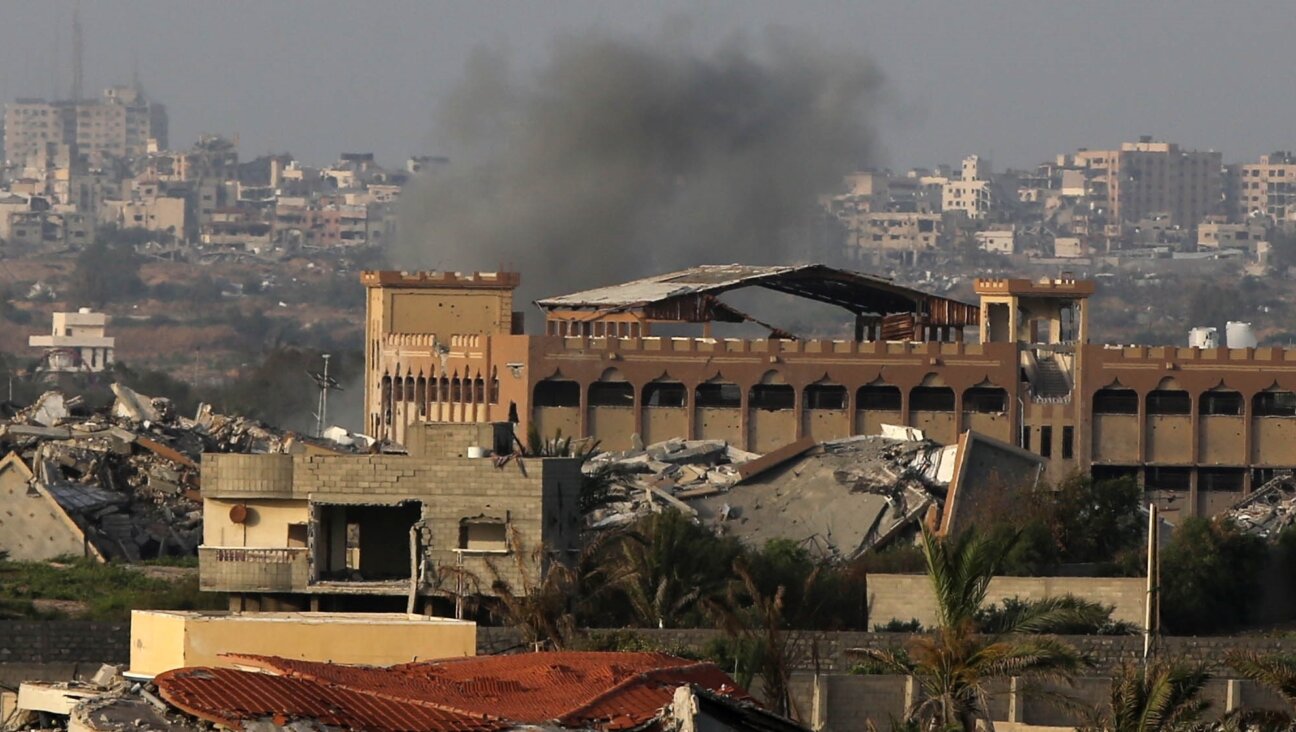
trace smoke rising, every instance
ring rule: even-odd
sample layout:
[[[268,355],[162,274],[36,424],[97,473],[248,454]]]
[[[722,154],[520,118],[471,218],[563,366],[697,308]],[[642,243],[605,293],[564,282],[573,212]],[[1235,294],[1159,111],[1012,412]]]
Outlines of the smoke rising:
[[[600,34],[560,38],[543,67],[528,74],[515,73],[502,53],[479,51],[467,63],[463,79],[438,110],[438,130],[452,163],[415,184],[403,195],[399,239],[390,253],[391,262],[404,269],[492,270],[503,266],[523,272],[523,301],[705,263],[781,263],[815,258],[816,196],[838,189],[843,174],[869,162],[873,137],[867,117],[881,81],[872,63],[853,53],[825,51],[808,39],[785,32],[770,32],[759,43],[739,39],[705,51],[686,41],[660,39],[654,42]]]

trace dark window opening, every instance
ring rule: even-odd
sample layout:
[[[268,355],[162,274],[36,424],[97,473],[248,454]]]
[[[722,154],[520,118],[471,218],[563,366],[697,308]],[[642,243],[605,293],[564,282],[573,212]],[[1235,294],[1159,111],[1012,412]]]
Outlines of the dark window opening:
[[[1240,393],[1229,391],[1209,391],[1201,394],[1200,407],[1202,415],[1225,415],[1236,416],[1243,414],[1243,401]]]
[[[1146,468],[1145,475],[1145,490],[1166,490],[1187,491],[1190,487],[1191,469],[1184,467],[1158,467],[1154,466]]]
[[[696,392],[696,402],[698,407],[707,408],[739,408],[741,404],[741,391],[737,384],[731,383],[705,383],[698,386]]]
[[[353,506],[331,505],[319,506],[319,527],[316,533],[316,564],[320,569],[320,579],[344,581],[375,581],[410,578],[410,550],[408,537],[411,530],[421,518],[422,508],[419,502],[406,502],[391,506]]]
[[[534,404],[538,407],[578,407],[580,402],[580,386],[576,381],[549,379],[538,382],[535,387]]]
[[[1052,451],[1052,426],[1044,426],[1040,428],[1040,440],[1039,453],[1041,457],[1050,458]]]
[[[1107,388],[1096,391],[1093,400],[1093,414],[1132,415],[1137,414],[1139,401],[1137,392],[1131,389],[1114,389]]]
[[[795,407],[795,391],[792,386],[783,384],[758,384],[752,387],[749,396],[749,404],[752,409],[775,410],[789,410]]]
[[[844,386],[833,384],[813,384],[806,387],[804,396],[806,408],[820,410],[844,410],[847,405],[847,392]]]
[[[857,394],[857,406],[858,410],[875,411],[892,411],[897,412],[901,410],[902,398],[900,389],[894,386],[870,385],[861,387]]]
[[[974,387],[967,390],[964,395],[964,410],[969,412],[982,413],[1005,413],[1007,408],[1007,394],[1004,389],[996,387]]]
[[[1147,410],[1149,415],[1187,415],[1191,413],[1191,398],[1188,392],[1179,390],[1154,390],[1147,395]]]
[[[589,388],[589,405],[593,407],[634,407],[634,388],[629,382],[593,382]]]
[[[1282,416],[1287,417],[1296,416],[1296,393],[1280,390],[1272,390],[1257,393],[1253,400],[1253,410],[1254,416]]]
[[[1066,460],[1070,460],[1074,458],[1074,426],[1063,426],[1062,431],[1062,458]]]
[[[939,387],[919,386],[912,390],[910,396],[910,411],[949,412],[954,411],[955,396],[953,390],[948,387]]]
[[[1198,473],[1198,489],[1202,491],[1221,491],[1240,492],[1243,488],[1245,470],[1233,468],[1201,468]]]
[[[646,407],[664,407],[679,408],[686,406],[687,390],[683,383],[673,382],[651,382],[644,387],[643,402]]]
[[[1031,448],[1031,428],[1027,425],[1023,425],[1021,429],[1021,447],[1024,449],[1029,451]]]

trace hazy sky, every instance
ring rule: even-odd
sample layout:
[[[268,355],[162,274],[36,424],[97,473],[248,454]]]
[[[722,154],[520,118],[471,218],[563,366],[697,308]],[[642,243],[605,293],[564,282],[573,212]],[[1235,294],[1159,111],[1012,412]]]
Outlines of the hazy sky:
[[[685,27],[704,43],[781,26],[801,31],[816,43],[861,50],[873,58],[887,80],[876,118],[882,164],[900,168],[954,161],[971,152],[991,157],[997,168],[1035,163],[1061,151],[1109,145],[1144,134],[1223,151],[1227,160],[1248,159],[1266,151],[1296,147],[1296,102],[1290,78],[1296,66],[1296,10],[1289,0],[1269,2],[1048,2],[1044,0],[775,2],[604,1],[522,2],[240,1],[230,0],[83,1],[86,91],[129,80],[136,61],[145,88],[170,109],[172,146],[187,146],[200,132],[238,133],[243,157],[287,150],[310,162],[330,162],[339,150],[376,152],[382,162],[397,164],[409,153],[443,153],[433,134],[433,107],[462,73],[466,57],[477,46],[507,49],[517,67],[538,65],[557,35],[603,29],[638,34]],[[72,2],[13,2],[0,4],[0,97],[45,96],[70,88]]]

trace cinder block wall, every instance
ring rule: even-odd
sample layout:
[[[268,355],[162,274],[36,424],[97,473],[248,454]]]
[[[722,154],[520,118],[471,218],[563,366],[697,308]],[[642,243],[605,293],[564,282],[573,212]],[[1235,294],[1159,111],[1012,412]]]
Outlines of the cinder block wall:
[[[992,579],[987,597],[989,603],[1000,604],[1004,599],[1016,597],[1025,600],[1037,600],[1069,594],[1088,600],[1114,606],[1112,619],[1141,625],[1144,620],[1146,593],[1146,580],[1141,578],[1043,577],[1001,577]],[[868,578],[869,616],[871,624],[884,624],[893,619],[904,621],[916,619],[927,629],[937,623],[936,600],[927,575],[900,575],[870,574]]]

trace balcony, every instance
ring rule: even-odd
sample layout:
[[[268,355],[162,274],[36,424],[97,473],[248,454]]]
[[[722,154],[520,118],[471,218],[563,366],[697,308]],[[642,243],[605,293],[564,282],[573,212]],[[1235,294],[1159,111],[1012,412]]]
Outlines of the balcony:
[[[307,548],[258,548],[201,546],[199,550],[199,569],[200,589],[207,591],[234,592],[300,592],[306,589],[309,577]]]

